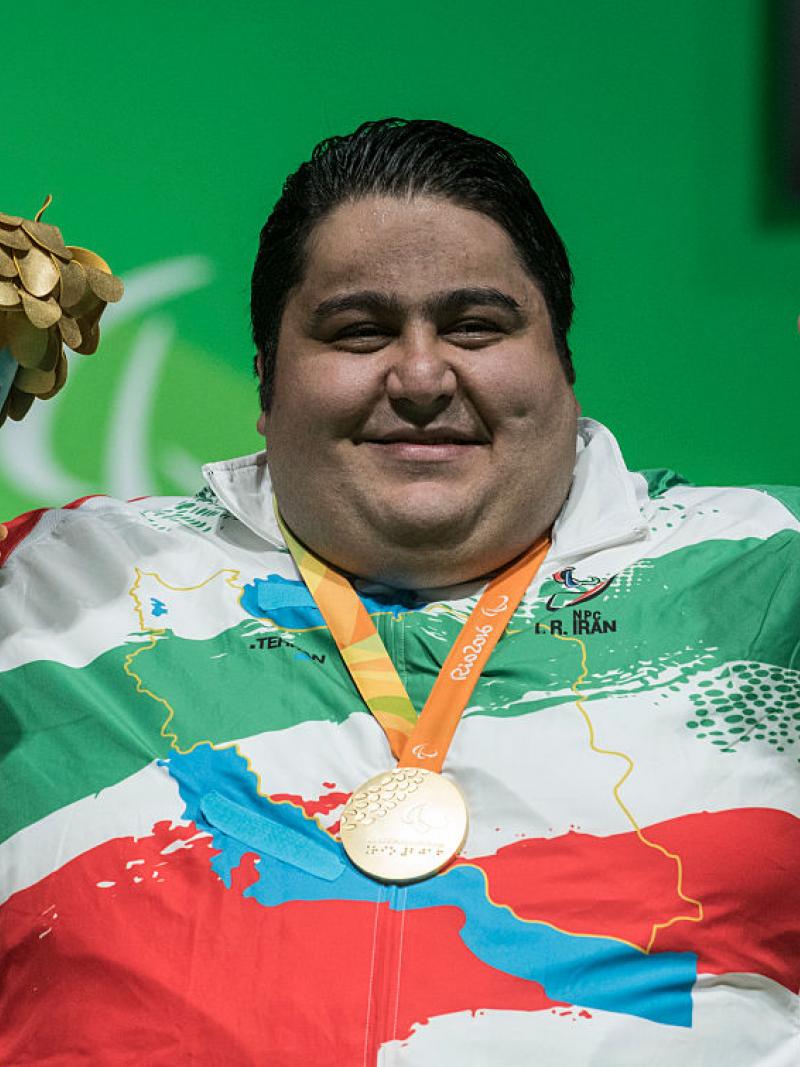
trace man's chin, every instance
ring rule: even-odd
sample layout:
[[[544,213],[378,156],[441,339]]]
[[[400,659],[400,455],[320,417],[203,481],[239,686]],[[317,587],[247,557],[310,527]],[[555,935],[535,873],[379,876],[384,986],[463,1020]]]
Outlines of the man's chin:
[[[386,541],[407,548],[441,548],[445,546],[462,544],[474,526],[474,509],[456,506],[442,506],[442,501],[428,501],[416,506],[409,500],[399,506],[386,508],[381,514],[380,523]]]

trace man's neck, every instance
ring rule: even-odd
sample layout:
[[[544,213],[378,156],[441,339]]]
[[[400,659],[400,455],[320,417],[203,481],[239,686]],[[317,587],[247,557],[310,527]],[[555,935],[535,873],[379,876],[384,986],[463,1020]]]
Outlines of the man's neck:
[[[305,549],[352,580],[362,580],[399,589],[413,590],[423,596],[429,591],[441,594],[449,589],[472,583],[484,583],[512,564],[540,539],[544,531],[537,531],[534,536],[524,536],[478,553],[465,551],[470,546],[448,546],[422,545],[412,548],[406,545],[387,544],[365,554],[363,544],[354,552],[341,551],[341,546],[321,551],[300,540]]]

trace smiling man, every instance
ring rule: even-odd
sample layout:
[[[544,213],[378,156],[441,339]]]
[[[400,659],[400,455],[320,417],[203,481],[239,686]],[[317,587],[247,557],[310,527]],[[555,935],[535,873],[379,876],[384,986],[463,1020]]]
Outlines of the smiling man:
[[[121,502],[99,498],[11,522],[0,572],[0,705],[6,755],[0,817],[0,946],[5,956],[0,1052],[2,1063],[258,1063],[325,1066],[528,1065],[791,1067],[800,1057],[800,775],[799,494],[790,490],[695,488],[669,470],[630,473],[609,430],[578,415],[569,342],[572,279],[564,247],[527,179],[499,146],[441,122],[384,120],[322,143],[288,181],[263,230],[253,276],[252,313],[265,452],[204,467],[206,485],[194,498]]]

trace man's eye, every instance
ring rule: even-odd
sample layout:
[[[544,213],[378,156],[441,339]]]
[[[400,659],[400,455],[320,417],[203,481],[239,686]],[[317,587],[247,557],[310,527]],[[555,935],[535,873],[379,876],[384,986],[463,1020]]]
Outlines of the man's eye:
[[[452,336],[479,339],[502,333],[503,331],[497,323],[485,320],[473,319],[468,320],[463,320],[450,326],[445,332]]]
[[[334,342],[363,341],[367,342],[382,338],[386,336],[386,331],[378,325],[369,323],[363,323],[346,327],[339,331],[334,338]]]
[[[456,325],[455,329],[465,332],[483,332],[494,329],[489,323],[477,320],[467,320]]]

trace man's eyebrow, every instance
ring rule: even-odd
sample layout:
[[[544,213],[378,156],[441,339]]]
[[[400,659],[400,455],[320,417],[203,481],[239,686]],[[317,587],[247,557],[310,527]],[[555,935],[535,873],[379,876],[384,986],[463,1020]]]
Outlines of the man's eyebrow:
[[[333,315],[351,310],[384,313],[399,312],[401,305],[396,296],[377,291],[363,290],[334,296],[323,301],[314,308],[311,318],[313,322],[318,323]]]
[[[438,294],[425,303],[426,311],[432,316],[439,314],[456,314],[469,307],[478,306],[487,306],[513,312],[520,318],[522,309],[518,301],[510,295],[498,289],[489,287],[463,288]]]
[[[429,316],[434,317],[444,314],[456,314],[472,306],[488,306],[511,312],[521,317],[521,306],[515,298],[500,290],[489,287],[469,287],[438,293],[425,302],[424,309]],[[311,315],[313,323],[319,323],[330,316],[347,311],[361,311],[396,314],[402,311],[402,304],[396,295],[372,290],[363,290],[334,296],[323,301],[315,307]]]

